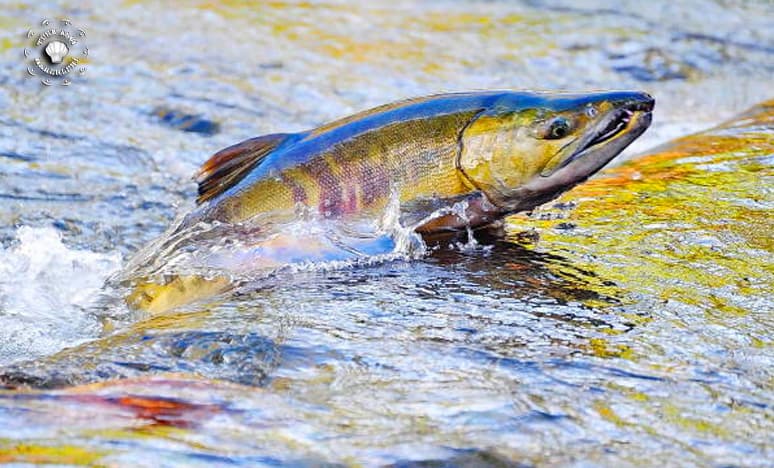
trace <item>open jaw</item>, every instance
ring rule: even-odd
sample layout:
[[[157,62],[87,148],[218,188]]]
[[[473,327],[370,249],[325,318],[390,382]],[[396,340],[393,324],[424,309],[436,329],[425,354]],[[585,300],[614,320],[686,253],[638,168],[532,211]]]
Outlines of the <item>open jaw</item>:
[[[634,103],[613,110],[595,126],[593,130],[582,138],[573,154],[560,164],[554,171],[560,170],[574,161],[582,158],[592,153],[606,153],[611,159],[646,130],[650,123],[651,117],[652,105],[640,103]]]
[[[653,100],[626,103],[611,111],[580,139],[574,152],[557,167],[546,173],[541,173],[541,177],[535,177],[523,186],[508,193],[507,198],[500,208],[506,212],[515,212],[529,210],[553,199],[588,178],[606,165],[650,126],[652,116]]]

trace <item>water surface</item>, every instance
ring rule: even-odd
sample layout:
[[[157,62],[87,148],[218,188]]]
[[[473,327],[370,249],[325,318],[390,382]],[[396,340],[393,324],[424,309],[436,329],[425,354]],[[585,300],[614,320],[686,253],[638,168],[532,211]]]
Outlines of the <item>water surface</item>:
[[[0,106],[0,375],[8,389],[0,392],[0,461],[135,465],[324,463],[377,465],[428,462],[481,465],[763,465],[774,457],[772,441],[772,232],[774,136],[770,100],[729,124],[689,137],[772,97],[773,46],[770,5],[764,2],[617,2],[613,11],[590,2],[411,2],[323,3],[173,2],[162,8],[146,1],[68,3],[11,1],[0,13]],[[504,236],[441,247],[415,259],[384,261],[355,268],[297,272],[163,314],[133,312],[102,282],[194,202],[191,174],[210,153],[242,139],[269,132],[302,130],[356,111],[404,97],[444,91],[493,88],[582,89],[638,88],[653,93],[658,102],[654,125],[627,157],[645,152],[534,212],[509,218]],[[27,29],[55,11],[85,28],[91,52],[87,76],[68,89],[46,88],[25,76],[21,51]]]

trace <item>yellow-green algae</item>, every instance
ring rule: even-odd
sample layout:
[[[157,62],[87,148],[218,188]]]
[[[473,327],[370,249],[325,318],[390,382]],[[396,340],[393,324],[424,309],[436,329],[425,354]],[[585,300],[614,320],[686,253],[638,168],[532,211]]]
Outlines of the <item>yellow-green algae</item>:
[[[13,463],[47,464],[66,465],[78,465],[95,466],[97,461],[104,455],[101,451],[67,444],[58,445],[54,442],[50,445],[39,443],[27,443],[11,440],[0,441],[0,464]]]

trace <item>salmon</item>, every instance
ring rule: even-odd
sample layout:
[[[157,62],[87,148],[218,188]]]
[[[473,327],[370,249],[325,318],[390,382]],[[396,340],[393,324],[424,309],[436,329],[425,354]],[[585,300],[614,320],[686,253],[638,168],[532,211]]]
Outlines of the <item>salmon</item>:
[[[655,100],[645,92],[623,91],[577,94],[504,91],[489,91],[435,95],[410,99],[378,107],[304,132],[271,134],[252,138],[221,150],[204,163],[196,176],[198,187],[197,207],[165,236],[177,250],[189,239],[182,235],[204,225],[221,229],[212,237],[240,237],[242,242],[259,239],[249,255],[238,262],[244,267],[269,268],[305,258],[316,259],[312,251],[326,246],[308,237],[300,239],[290,235],[267,235],[268,226],[282,226],[302,216],[350,226],[366,226],[378,233],[386,213],[393,211],[400,226],[425,237],[445,232],[485,226],[515,212],[530,210],[552,199],[595,174],[649,127]],[[153,302],[164,285],[145,286],[143,300]]]

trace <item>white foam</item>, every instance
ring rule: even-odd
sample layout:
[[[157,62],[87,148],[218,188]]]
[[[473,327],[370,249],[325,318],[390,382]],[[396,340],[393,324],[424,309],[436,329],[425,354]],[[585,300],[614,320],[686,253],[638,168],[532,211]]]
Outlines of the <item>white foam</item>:
[[[8,249],[0,249],[0,365],[50,354],[96,336],[101,329],[96,317],[87,310],[93,304],[106,277],[121,266],[121,256],[117,253],[107,254],[71,249],[64,245],[58,232],[52,228],[20,227],[16,233],[20,243]]]

